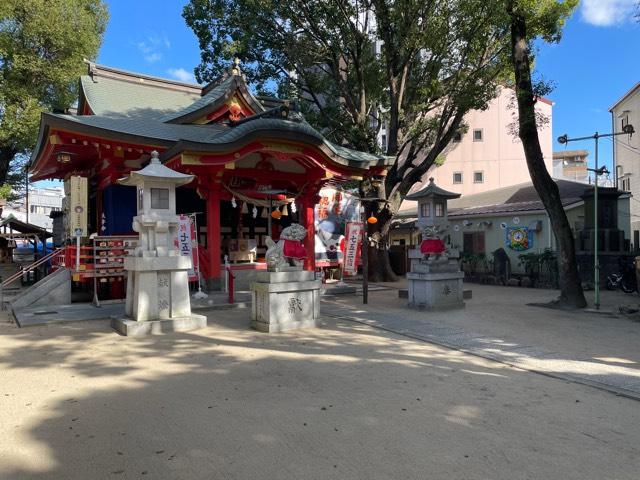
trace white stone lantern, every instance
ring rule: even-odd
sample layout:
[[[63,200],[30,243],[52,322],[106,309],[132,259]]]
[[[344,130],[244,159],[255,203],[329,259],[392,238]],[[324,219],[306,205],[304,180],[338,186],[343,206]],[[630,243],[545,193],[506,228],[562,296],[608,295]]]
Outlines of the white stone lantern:
[[[128,279],[125,311],[128,318],[115,321],[114,328],[126,335],[138,335],[168,331],[188,330],[206,326],[206,317],[191,314],[188,280],[188,271],[192,265],[190,256],[181,256],[176,244],[179,222],[179,218],[176,214],[176,187],[192,182],[194,176],[177,172],[161,164],[158,157],[158,152],[154,151],[149,164],[141,170],[132,172],[129,176],[117,182],[123,185],[135,186],[137,190],[137,216],[133,218],[133,230],[139,233],[139,242],[134,254],[124,259],[124,267],[128,272]]]
[[[409,251],[409,257],[411,261],[411,270],[406,275],[408,282],[408,307],[432,310],[437,309],[464,308],[463,295],[463,281],[464,273],[459,270],[459,266],[454,254],[446,248],[445,243],[441,237],[448,228],[447,200],[457,198],[460,194],[444,190],[436,186],[432,177],[427,186],[417,192],[407,196],[406,199],[418,201],[418,213],[417,226],[422,231],[423,235],[420,247]]]
[[[427,187],[407,196],[406,200],[416,200],[418,203],[418,209],[417,226],[421,229],[428,227],[437,227],[440,231],[444,230],[448,223],[447,200],[458,198],[462,195],[457,193],[447,191],[435,185],[433,178],[430,178]]]

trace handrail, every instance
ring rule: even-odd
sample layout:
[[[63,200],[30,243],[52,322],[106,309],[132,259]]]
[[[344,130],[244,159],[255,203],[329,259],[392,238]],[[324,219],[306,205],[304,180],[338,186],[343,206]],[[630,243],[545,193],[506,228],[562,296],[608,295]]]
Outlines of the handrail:
[[[57,254],[59,254],[62,249],[55,249],[50,253],[35,262],[27,267],[26,268],[22,268],[8,278],[2,282],[1,286],[4,288],[18,279],[21,278],[24,272],[28,272],[36,268],[46,262],[52,258]]]

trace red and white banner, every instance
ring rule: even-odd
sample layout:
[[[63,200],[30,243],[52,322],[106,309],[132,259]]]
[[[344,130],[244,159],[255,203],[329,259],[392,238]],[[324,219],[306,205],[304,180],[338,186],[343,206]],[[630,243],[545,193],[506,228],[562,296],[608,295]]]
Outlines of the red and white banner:
[[[360,258],[362,234],[363,230],[363,222],[347,222],[345,230],[345,245],[343,254],[344,262],[343,269],[345,274],[350,275],[356,275]]]
[[[192,260],[192,267],[188,272],[189,281],[198,281],[199,275],[199,268],[197,250],[197,244],[194,219],[191,215],[180,214],[177,243],[177,246],[182,256],[190,256]]]

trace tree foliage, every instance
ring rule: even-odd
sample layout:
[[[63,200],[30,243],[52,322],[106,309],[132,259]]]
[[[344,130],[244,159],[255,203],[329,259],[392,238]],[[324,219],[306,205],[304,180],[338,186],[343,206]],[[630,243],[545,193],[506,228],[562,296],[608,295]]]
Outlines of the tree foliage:
[[[196,77],[202,82],[213,80],[225,70],[234,56],[241,57],[247,78],[259,89],[294,94],[306,104],[307,119],[333,141],[367,151],[378,151],[377,130],[384,120],[387,131],[387,153],[409,161],[403,169],[395,167],[392,181],[386,184],[387,194],[392,195],[408,173],[412,178],[399,189],[405,193],[421,177],[445,146],[469,110],[484,107],[495,94],[496,82],[505,68],[506,36],[504,12],[497,8],[499,2],[483,0],[310,0],[294,0],[283,2],[272,0],[193,0],[184,8],[184,18],[199,38],[202,61],[196,69]],[[418,164],[410,165],[420,156]]]
[[[287,0],[191,0],[182,14],[200,41],[201,61],[195,72],[199,82],[211,81],[227,69],[234,56],[242,59],[246,76],[258,89],[297,96],[305,106],[307,120],[334,142],[367,151],[379,150],[376,139],[379,127],[384,124],[387,143],[385,153],[396,158],[381,188],[366,183],[361,190],[366,194],[389,199],[377,216],[382,249],[392,218],[407,193],[426,173],[444,151],[458,129],[464,128],[463,118],[470,110],[483,109],[496,94],[499,84],[507,81],[511,72],[509,57],[510,50],[509,19],[504,0]],[[558,13],[553,9],[539,8],[532,3],[532,31],[552,40],[554,34],[548,27]]]
[[[77,99],[77,80],[84,70],[83,59],[93,59],[97,54],[106,26],[108,16],[106,6],[99,0],[1,0],[0,5],[0,184],[6,180],[11,161],[18,155],[28,153],[35,143],[41,111],[66,111]]]

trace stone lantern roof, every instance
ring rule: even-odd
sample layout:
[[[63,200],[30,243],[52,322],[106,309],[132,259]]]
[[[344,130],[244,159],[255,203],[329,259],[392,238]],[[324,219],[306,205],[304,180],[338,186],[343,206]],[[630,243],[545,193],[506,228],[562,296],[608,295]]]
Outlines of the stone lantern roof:
[[[461,194],[453,192],[447,191],[435,185],[433,176],[429,180],[429,184],[424,188],[416,192],[406,196],[405,199],[410,200],[419,200],[425,198],[433,197],[437,197],[449,199],[454,199],[459,198]]]
[[[180,173],[167,167],[160,163],[158,151],[151,151],[151,161],[146,167],[140,170],[131,172],[129,176],[118,180],[118,183],[129,186],[134,186],[138,185],[144,181],[161,181],[167,183],[172,183],[176,186],[180,186],[189,183],[193,180],[194,175]]]

